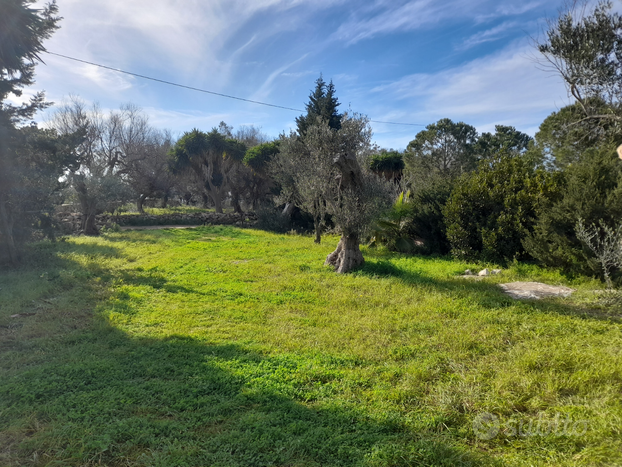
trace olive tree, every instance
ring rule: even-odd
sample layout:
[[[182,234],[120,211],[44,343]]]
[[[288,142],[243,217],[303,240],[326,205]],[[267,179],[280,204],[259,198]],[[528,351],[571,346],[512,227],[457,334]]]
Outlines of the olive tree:
[[[582,108],[584,119],[593,121],[604,120],[621,121],[620,104],[622,96],[622,16],[611,11],[613,5],[610,0],[599,1],[590,13],[586,14],[587,4],[583,2],[575,2],[570,9],[562,13],[556,21],[550,21],[545,40],[536,45],[542,55],[545,66],[559,74],[565,82],[569,92]]]
[[[352,115],[344,114],[339,129],[331,128],[327,120],[317,118],[315,124],[308,126],[303,137],[292,134],[281,139],[280,152],[273,162],[273,172],[283,187],[284,195],[314,215],[316,230],[316,243],[319,239],[323,215],[329,214],[341,236],[337,249],[327,257],[326,264],[334,267],[337,272],[345,273],[363,264],[364,260],[359,246],[362,236],[373,220],[391,204],[391,184],[370,171],[366,163],[371,147],[371,129],[367,118],[356,114]]]
[[[142,206],[145,199],[157,193],[165,195],[171,189],[173,182],[172,177],[168,170],[168,152],[173,143],[170,134],[156,129],[149,124],[148,118],[141,109],[131,104],[124,105],[118,110],[103,112],[96,103],[88,108],[86,103],[76,97],[72,97],[56,110],[49,124],[61,134],[66,135],[80,131],[84,136],[79,149],[81,164],[77,169],[71,171],[68,177],[79,202],[82,215],[82,232],[95,236],[98,232],[95,222],[95,216],[103,211],[112,209],[132,199],[136,199],[139,212],[143,211]]]
[[[203,195],[208,196],[213,202],[217,213],[223,213],[222,204],[224,199],[230,190],[232,179],[244,157],[246,148],[243,143],[226,137],[215,128],[211,132],[206,133],[196,129],[185,133],[177,142],[171,151],[169,156],[171,169],[175,173],[184,173],[190,176]]]

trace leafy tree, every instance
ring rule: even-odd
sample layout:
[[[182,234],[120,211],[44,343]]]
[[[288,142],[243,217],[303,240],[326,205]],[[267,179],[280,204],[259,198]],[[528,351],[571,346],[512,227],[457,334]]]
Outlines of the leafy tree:
[[[57,180],[63,170],[64,150],[59,150],[64,143],[59,142],[59,148],[37,154],[35,149],[44,136],[33,129],[19,129],[23,124],[32,118],[35,113],[49,105],[45,103],[43,93],[37,93],[29,102],[19,106],[14,106],[7,101],[8,95],[21,96],[23,87],[34,84],[34,71],[36,61],[40,61],[39,54],[45,50],[42,43],[58,28],[57,7],[55,3],[48,4],[41,9],[28,8],[35,1],[27,0],[3,0],[0,4],[0,259],[4,258],[16,266],[20,259],[19,240],[15,238],[16,221],[22,223],[26,221],[23,211],[24,194],[33,194],[27,192],[27,187],[37,186],[41,188],[50,181]],[[49,198],[42,199],[35,196],[29,208],[39,211]]]
[[[250,176],[247,181],[247,187],[253,208],[255,211],[264,200],[265,202],[268,195],[273,194],[276,184],[269,172],[269,165],[272,160],[279,152],[280,140],[273,141],[257,145],[247,150],[244,157],[243,162],[250,170]]]
[[[210,197],[214,204],[217,212],[222,213],[222,203],[230,188],[232,175],[237,165],[241,163],[245,154],[245,146],[237,141],[226,138],[215,128],[208,134],[195,129],[190,132],[186,132],[177,142],[170,153],[170,166],[174,173],[186,172],[193,175],[194,182],[203,194]]]
[[[327,197],[331,191],[330,186],[338,175],[332,159],[335,155],[327,148],[338,133],[328,131],[319,136],[317,127],[331,129],[319,118],[316,125],[309,127],[304,137],[298,137],[294,132],[287,137],[282,136],[279,147],[279,153],[273,159],[271,165],[272,171],[281,188],[281,196],[276,200],[294,204],[312,215],[314,223],[315,237],[315,243],[321,243],[321,233],[324,226],[327,212]]]
[[[488,159],[493,158],[502,152],[509,154],[520,154],[527,151],[533,139],[528,135],[517,130],[513,126],[495,125],[495,134],[486,132],[479,136],[474,146],[474,149],[479,159]]]
[[[611,120],[597,120],[589,122],[584,119],[584,112],[579,103],[573,103],[548,116],[540,126],[539,130],[536,134],[534,147],[529,150],[537,153],[537,157],[543,160],[553,168],[560,170],[580,161],[590,148],[598,147],[603,145],[610,146],[616,144],[620,130],[619,124]],[[602,101],[598,104],[593,102],[594,107],[599,106],[604,113],[606,105]]]
[[[410,205],[409,222],[409,229],[411,237],[421,242],[417,250],[424,254],[439,254],[444,255],[450,253],[450,244],[448,239],[444,209],[452,193],[453,185],[451,181],[439,177],[431,180],[426,184],[413,192]]]
[[[307,113],[296,118],[298,136],[304,136],[308,128],[316,123],[318,118],[325,120],[330,128],[340,130],[343,115],[337,112],[337,108],[340,104],[335,94],[336,92],[335,87],[332,81],[327,84],[321,75],[316,81],[316,86],[309,97],[309,102],[305,105]]]
[[[555,21],[550,23],[546,36],[546,40],[537,46],[547,64],[563,78],[571,94],[576,100],[583,112],[584,118],[592,121],[605,120],[621,121],[622,117],[619,109],[622,95],[622,16],[611,11],[613,2],[607,0],[599,2],[588,16],[580,3],[575,3]],[[601,103],[607,104],[604,108]]]
[[[438,176],[448,179],[453,179],[464,173],[468,172],[474,169],[476,165],[474,146],[477,140],[477,132],[475,128],[462,122],[455,123],[447,118],[427,126],[425,130],[418,133],[413,141],[408,144],[404,157],[408,182],[413,187],[425,183],[429,178]]]
[[[389,151],[385,150],[381,150],[380,152],[371,156],[369,160],[369,168],[375,173],[383,176],[386,180],[391,181],[400,182],[405,165],[403,156],[400,152],[392,150]]]
[[[502,263],[527,257],[522,242],[526,234],[533,230],[542,203],[556,191],[555,177],[541,169],[537,169],[529,158],[519,155],[509,154],[505,151],[499,153],[492,159],[483,160],[476,171],[461,177],[455,186],[444,210],[447,228],[447,236],[451,245],[452,254],[460,258],[477,259]]]

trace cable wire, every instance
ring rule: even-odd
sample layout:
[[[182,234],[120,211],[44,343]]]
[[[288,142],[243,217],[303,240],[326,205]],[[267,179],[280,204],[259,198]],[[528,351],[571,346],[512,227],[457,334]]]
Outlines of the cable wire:
[[[44,51],[48,54],[56,56],[77,62],[86,64],[98,67],[112,71],[164,84],[217,96],[241,101],[276,108],[298,112],[305,112],[304,110],[257,101],[198,88],[185,85],[164,80],[140,74],[123,70],[92,62],[49,51]],[[427,126],[422,124],[394,122],[380,121],[371,120],[369,122],[394,125],[419,126]]]

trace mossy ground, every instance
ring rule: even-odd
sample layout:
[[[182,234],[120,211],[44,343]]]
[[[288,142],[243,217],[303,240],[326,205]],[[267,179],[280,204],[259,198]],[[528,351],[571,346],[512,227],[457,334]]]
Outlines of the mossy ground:
[[[338,240],[329,236],[316,246],[311,238],[224,227],[203,227],[189,230],[130,231],[33,245],[21,269],[0,272],[0,465],[264,466],[553,465],[622,465],[622,326],[615,313],[592,306],[592,290],[601,285],[583,277],[570,282],[558,274],[521,264],[478,283],[456,277],[475,265],[440,259],[403,256],[365,249],[366,265],[358,272],[339,276],[322,264]],[[514,280],[538,280],[579,289],[572,298],[517,302],[504,295],[495,284]],[[489,441],[476,436],[472,424],[485,412],[499,417],[501,431]],[[565,429],[540,429],[555,419],[567,424]]]

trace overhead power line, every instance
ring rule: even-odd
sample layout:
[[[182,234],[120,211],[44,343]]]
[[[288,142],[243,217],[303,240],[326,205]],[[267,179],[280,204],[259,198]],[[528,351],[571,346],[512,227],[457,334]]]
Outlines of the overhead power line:
[[[185,85],[144,75],[115,68],[85,60],[53,52],[46,51],[48,54],[74,61],[94,66],[116,72],[168,85],[208,94],[255,104],[297,112],[305,112],[304,110],[253,100],[225,94]],[[370,120],[370,122],[377,123],[395,125],[418,126],[427,126],[422,124]]]

